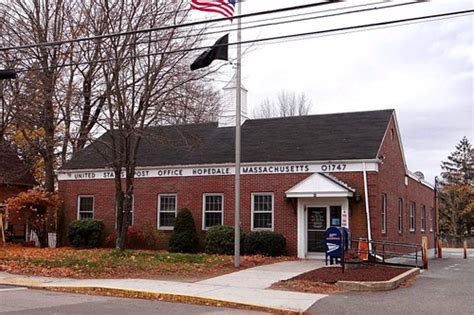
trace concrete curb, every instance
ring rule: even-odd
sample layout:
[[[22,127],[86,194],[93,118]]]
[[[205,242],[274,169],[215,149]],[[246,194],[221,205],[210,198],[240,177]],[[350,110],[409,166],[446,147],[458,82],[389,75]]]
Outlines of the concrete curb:
[[[44,286],[44,283],[38,281],[25,279],[19,278],[2,278],[4,279],[0,279],[0,285],[6,285],[23,286],[31,288],[36,288]]]
[[[253,304],[228,301],[221,299],[211,298],[199,296],[180,294],[168,293],[153,291],[130,289],[126,289],[108,286],[55,285],[53,284],[49,285],[44,285],[35,286],[34,289],[43,289],[47,290],[67,292],[88,293],[88,291],[94,291],[98,290],[95,294],[107,293],[106,296],[124,296],[120,294],[133,294],[134,298],[153,299],[158,299],[163,301],[188,303],[202,305],[210,305],[220,307],[226,307],[246,310],[250,310],[267,312],[271,312],[275,314],[304,314],[300,310],[273,307]]]
[[[64,292],[79,293],[90,293],[97,290],[96,294],[107,293],[106,296],[116,296],[120,297],[129,294],[137,295],[135,298],[152,299],[157,299],[165,301],[189,303],[201,305],[211,305],[219,307],[227,307],[246,310],[250,310],[267,312],[271,312],[277,314],[303,314],[303,311],[294,309],[282,308],[246,303],[241,303],[219,299],[192,295],[176,294],[164,292],[130,289],[125,289],[117,287],[109,286],[77,285],[71,284],[72,285],[62,284],[46,283],[38,281],[12,277],[0,279],[0,284],[27,287],[31,289],[39,289]]]
[[[420,273],[420,268],[413,268],[389,280],[385,281],[372,281],[368,282],[358,281],[337,281],[336,286],[342,289],[352,291],[385,291],[392,290],[399,287],[400,283],[411,276],[416,275]]]

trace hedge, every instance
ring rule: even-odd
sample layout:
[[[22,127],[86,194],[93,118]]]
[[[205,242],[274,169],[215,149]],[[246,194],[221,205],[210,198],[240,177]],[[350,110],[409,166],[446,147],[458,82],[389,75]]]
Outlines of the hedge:
[[[210,228],[207,232],[205,246],[205,252],[209,254],[217,254],[230,255],[234,254],[234,239],[235,235],[234,232],[234,228],[230,226],[224,226],[218,225]],[[241,229],[240,238],[241,251],[243,251],[243,243],[245,235]]]
[[[189,253],[193,253],[197,252],[199,245],[198,235],[196,231],[195,224],[191,211],[186,208],[182,208],[184,209],[179,210],[176,218],[173,233],[169,241],[169,252]]]
[[[258,254],[266,256],[281,256],[285,254],[286,240],[282,234],[274,232],[268,231],[257,231],[255,232],[251,232],[247,234],[244,239],[244,251],[246,255],[253,255]]]
[[[87,219],[75,221],[69,224],[68,229],[68,238],[69,244],[75,247],[99,247],[101,244],[104,225],[101,220]]]

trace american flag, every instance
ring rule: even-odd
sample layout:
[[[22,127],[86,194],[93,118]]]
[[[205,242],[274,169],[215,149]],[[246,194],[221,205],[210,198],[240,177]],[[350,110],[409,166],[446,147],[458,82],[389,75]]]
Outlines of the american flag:
[[[237,0],[191,0],[191,7],[198,10],[202,11],[218,13],[228,17],[232,18],[234,14],[234,10]]]

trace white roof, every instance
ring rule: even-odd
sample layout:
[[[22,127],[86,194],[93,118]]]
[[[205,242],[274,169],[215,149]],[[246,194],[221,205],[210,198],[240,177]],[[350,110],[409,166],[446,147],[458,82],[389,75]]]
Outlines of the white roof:
[[[322,173],[314,173],[314,174],[305,179],[294,186],[286,192],[286,197],[290,198],[319,197],[353,197],[355,190],[346,184],[332,176],[328,174]]]

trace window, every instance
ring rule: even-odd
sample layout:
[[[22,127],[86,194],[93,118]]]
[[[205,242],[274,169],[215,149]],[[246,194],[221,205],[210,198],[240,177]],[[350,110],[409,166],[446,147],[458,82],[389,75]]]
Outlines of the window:
[[[425,231],[426,227],[426,219],[425,221],[426,215],[426,207],[423,205],[422,204],[420,211],[420,217],[421,215],[420,224],[420,231],[423,232]]]
[[[204,194],[203,197],[203,229],[207,230],[210,227],[217,225],[222,225],[223,221],[223,194]]]
[[[158,195],[158,229],[173,229],[175,221],[176,216],[177,204],[177,195]]]
[[[383,193],[382,192],[382,196],[381,207],[382,205],[381,214],[381,230],[382,234],[386,234],[387,230],[387,194]]]
[[[398,200],[398,231],[401,235],[403,232],[403,200],[404,199],[400,198]]]
[[[412,232],[414,232],[416,229],[415,212],[416,214],[416,206],[415,202],[413,202],[410,204],[409,215],[409,230]]]
[[[274,197],[273,193],[252,193],[252,229],[264,229],[273,230],[273,219],[274,203],[273,201]]]
[[[434,219],[435,213],[434,208],[430,208],[429,219],[430,228],[430,232],[433,232],[434,228]]]
[[[94,196],[79,196],[78,199],[78,220],[87,219],[93,219],[94,217]]]

